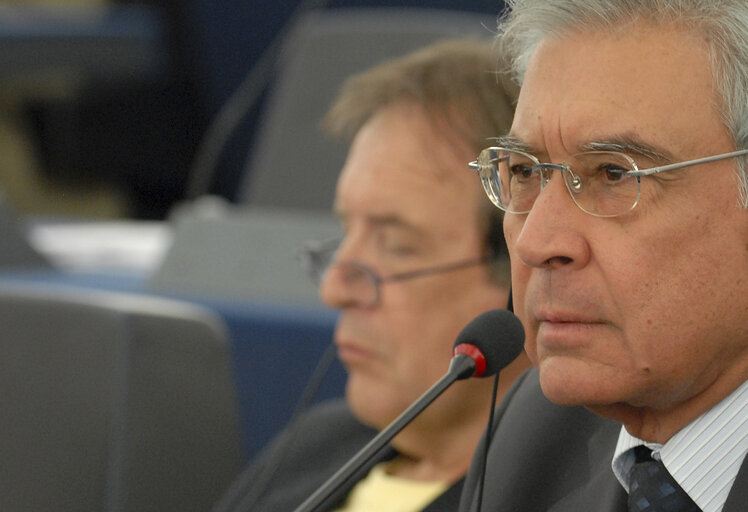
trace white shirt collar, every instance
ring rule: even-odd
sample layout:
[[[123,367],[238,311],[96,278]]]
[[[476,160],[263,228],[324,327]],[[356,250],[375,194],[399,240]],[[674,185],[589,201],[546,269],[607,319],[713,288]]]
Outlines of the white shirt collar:
[[[653,450],[652,458],[659,458],[674,478],[704,512],[717,512],[721,511],[748,449],[748,380],[724,400],[681,430],[663,445],[646,442],[631,435],[622,427],[612,462],[613,473],[628,493],[628,475],[634,463],[633,447],[643,444]]]

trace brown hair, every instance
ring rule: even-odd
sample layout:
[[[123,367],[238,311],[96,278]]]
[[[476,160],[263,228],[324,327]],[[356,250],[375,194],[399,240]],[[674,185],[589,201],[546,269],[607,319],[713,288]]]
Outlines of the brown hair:
[[[403,101],[420,106],[426,114],[437,120],[445,120],[476,154],[490,143],[489,139],[507,133],[511,125],[518,89],[514,83],[497,71],[505,68],[490,41],[478,39],[449,39],[437,42],[407,55],[383,63],[351,77],[344,82],[337,97],[322,123],[326,132],[334,137],[350,142],[362,127],[377,113],[384,108]],[[503,236],[501,211],[492,206],[487,199],[481,203],[480,217],[486,236],[486,247],[495,262],[493,275],[498,283],[506,286],[509,281],[508,254]]]

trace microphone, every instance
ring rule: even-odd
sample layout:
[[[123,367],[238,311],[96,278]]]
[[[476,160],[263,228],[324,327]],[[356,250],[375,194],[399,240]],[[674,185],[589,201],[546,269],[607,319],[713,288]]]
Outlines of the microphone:
[[[466,377],[487,377],[492,376],[511,363],[520,353],[524,344],[524,329],[518,318],[511,312],[505,309],[497,309],[485,312],[475,318],[463,328],[456,340],[454,346],[454,357],[450,365],[454,365],[458,355],[465,355],[475,364],[474,372]]]
[[[454,382],[472,377],[487,377],[496,374],[518,356],[524,345],[524,330],[518,318],[507,310],[499,309],[485,312],[474,319],[460,332],[454,345],[453,354],[447,373],[410,406],[388,426],[380,432],[297,508],[293,512],[312,512],[335,492],[355,473]]]

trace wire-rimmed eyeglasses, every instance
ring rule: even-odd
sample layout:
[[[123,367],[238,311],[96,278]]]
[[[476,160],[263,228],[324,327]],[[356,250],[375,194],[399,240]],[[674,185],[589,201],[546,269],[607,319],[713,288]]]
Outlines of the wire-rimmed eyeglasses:
[[[468,164],[471,169],[478,172],[486,193],[493,204],[507,213],[522,214],[529,213],[538,195],[549,181],[553,170],[561,172],[566,187],[576,205],[586,213],[600,217],[615,217],[630,211],[638,204],[641,194],[641,177],[748,154],[747,149],[681,162],[644,169],[640,169],[631,157],[618,151],[587,151],[570,157],[571,164],[542,163],[535,157],[522,151],[500,147],[488,147],[480,152],[478,159]]]
[[[380,299],[380,288],[385,283],[408,280],[420,277],[438,274],[487,263],[492,259],[488,256],[470,258],[450,263],[382,276],[372,268],[360,262],[354,260],[344,261],[337,261],[335,257],[341,242],[339,237],[332,240],[307,242],[298,253],[299,260],[307,273],[316,285],[319,287],[328,272],[337,272],[340,277],[347,287],[347,293],[355,299],[358,305],[365,307],[372,307],[378,304]]]

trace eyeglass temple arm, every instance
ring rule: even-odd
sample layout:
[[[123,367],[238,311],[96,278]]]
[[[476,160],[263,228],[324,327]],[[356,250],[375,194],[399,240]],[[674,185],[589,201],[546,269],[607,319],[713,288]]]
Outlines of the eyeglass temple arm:
[[[482,165],[477,161],[479,160],[475,160],[468,163],[468,167],[471,171],[480,172]],[[501,158],[490,159],[490,162],[494,163],[509,159],[505,156]],[[499,149],[497,148],[488,148],[483,151],[494,149]]]
[[[745,149],[718,155],[701,158],[688,161],[675,163],[667,165],[654,167],[652,168],[634,171],[629,171],[628,176],[645,176],[669,171],[687,167],[720,160],[744,155],[748,154],[748,149]],[[481,166],[476,159],[468,163],[468,167],[471,171],[480,172]]]
[[[682,162],[635,171],[630,171],[626,174],[630,176],[645,176],[664,172],[701,164],[739,156],[748,154],[748,149],[744,149],[728,153]]]
[[[378,284],[390,281],[406,280],[413,278],[457,270],[484,263],[490,262],[493,258],[490,256],[481,256],[483,257],[474,258],[448,264],[422,269],[385,276],[374,275]]]

